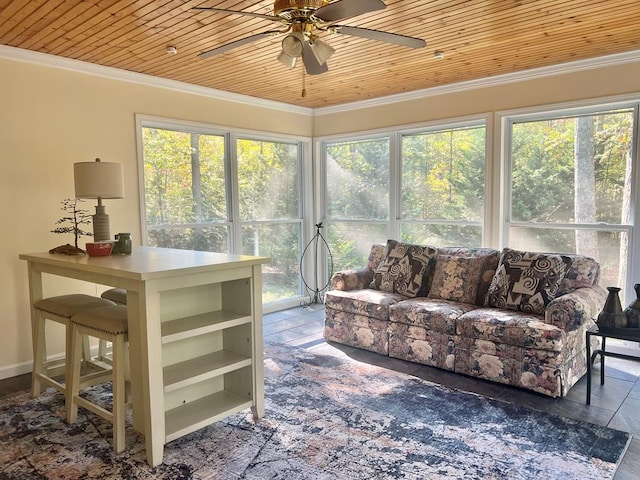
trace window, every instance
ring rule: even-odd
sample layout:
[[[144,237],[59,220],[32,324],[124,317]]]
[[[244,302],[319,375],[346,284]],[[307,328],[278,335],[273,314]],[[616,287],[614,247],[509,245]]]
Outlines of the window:
[[[603,110],[564,112],[542,116],[510,118],[507,123],[508,166],[506,191],[511,193],[506,200],[508,216],[505,220],[505,244],[520,249],[584,254],[596,258],[601,264],[601,285],[626,287],[629,244],[633,221],[631,209],[634,107]]]
[[[326,232],[328,245],[331,248],[335,270],[362,266],[366,260],[373,243],[386,242],[389,219],[390,157],[390,137],[376,138],[328,143],[324,147],[325,188],[327,228]]]
[[[299,173],[299,146],[295,144],[242,138],[236,141],[239,220],[241,226],[242,254],[271,257],[270,264],[263,269],[263,282],[267,287],[263,293],[266,301],[291,297],[301,294],[301,280],[299,276],[299,263],[301,251],[302,229],[302,217],[300,209]]]
[[[263,302],[281,301],[302,295],[302,283],[299,272],[300,258],[303,242],[303,219],[301,187],[301,169],[303,158],[303,142],[218,131],[208,126],[139,117],[140,146],[144,175],[144,209],[146,243],[151,246],[264,256],[271,258],[269,264],[263,266]]]
[[[486,129],[483,122],[473,121],[453,125],[424,128],[418,131],[390,133],[386,135],[323,142],[324,190],[328,242],[331,249],[336,270],[365,265],[372,243],[384,243],[389,238],[399,238],[407,242],[438,245],[481,246],[483,237]]]
[[[401,183],[401,238],[412,243],[425,243],[435,245],[478,246],[482,244],[482,222],[484,215],[485,128],[481,126],[469,127],[422,132],[403,135],[401,147],[402,168]]]
[[[230,252],[230,222],[228,222],[225,150],[226,138],[222,135],[178,131],[144,126],[141,131],[144,163],[144,179],[147,244],[152,246],[223,252]]]

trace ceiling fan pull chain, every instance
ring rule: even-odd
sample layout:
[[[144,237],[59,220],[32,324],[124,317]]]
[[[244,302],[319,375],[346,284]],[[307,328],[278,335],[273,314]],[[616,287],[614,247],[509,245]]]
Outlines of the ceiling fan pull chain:
[[[302,90],[301,95],[303,98],[306,97],[306,93],[305,80],[305,67],[301,68],[302,76]]]

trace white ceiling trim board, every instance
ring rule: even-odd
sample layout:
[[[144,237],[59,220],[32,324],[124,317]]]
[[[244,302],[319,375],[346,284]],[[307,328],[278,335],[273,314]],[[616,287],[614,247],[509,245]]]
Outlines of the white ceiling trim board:
[[[490,87],[574,72],[636,62],[640,61],[640,50],[565,63],[561,64],[491,77],[435,87],[377,98],[327,107],[322,107],[313,109],[224,91],[161,78],[81,61],[4,45],[0,45],[0,58],[32,63],[70,70],[102,77],[173,90],[212,98],[309,116],[337,113],[415,100],[431,96],[461,92],[479,88]]]
[[[445,85],[372,99],[326,107],[314,108],[314,115],[332,114],[359,109],[417,100],[431,96],[456,93],[480,88],[496,86],[580,71],[636,62],[640,61],[640,50],[616,54],[571,62],[490,77]]]

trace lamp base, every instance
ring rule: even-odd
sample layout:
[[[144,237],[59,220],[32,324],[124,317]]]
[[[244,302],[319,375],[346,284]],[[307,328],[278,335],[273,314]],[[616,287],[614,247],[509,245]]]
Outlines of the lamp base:
[[[105,212],[105,207],[99,203],[96,207],[96,213],[92,216],[93,220],[94,236],[94,240],[95,242],[111,240],[110,231],[109,220],[109,216]]]

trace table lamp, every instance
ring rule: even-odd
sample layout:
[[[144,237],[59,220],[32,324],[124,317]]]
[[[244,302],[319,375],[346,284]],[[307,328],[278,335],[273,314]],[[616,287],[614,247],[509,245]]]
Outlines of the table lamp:
[[[124,198],[124,192],[123,173],[121,164],[107,162],[103,162],[98,158],[93,162],[82,162],[74,163],[74,173],[75,193],[77,198],[98,199],[95,216],[93,214],[94,241],[98,242],[111,239],[109,228],[109,217],[105,212],[105,208],[102,204],[102,199],[109,199]]]

